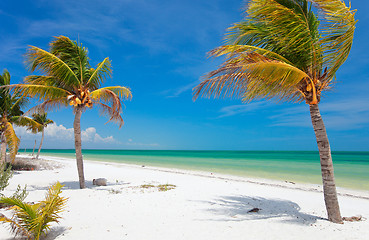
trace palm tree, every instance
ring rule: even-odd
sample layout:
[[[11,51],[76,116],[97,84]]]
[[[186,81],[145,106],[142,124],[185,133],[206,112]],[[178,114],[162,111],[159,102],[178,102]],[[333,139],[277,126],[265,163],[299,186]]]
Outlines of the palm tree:
[[[42,136],[39,147],[36,157],[36,159],[38,159],[42,146],[44,138],[44,133],[45,127],[49,124],[54,123],[53,121],[47,118],[47,113],[45,112],[41,113],[34,113],[32,114],[32,118],[35,122],[39,123],[41,127],[39,128],[29,128],[33,133],[37,133],[41,131],[42,132]]]
[[[39,70],[45,75],[33,75],[29,76],[24,79],[25,84],[17,84],[10,86],[19,90],[26,96],[30,96],[38,99],[43,102],[32,110],[37,111],[46,111],[51,109],[69,105],[73,108],[74,114],[74,128],[76,159],[79,178],[80,188],[85,188],[85,181],[83,167],[83,162],[81,140],[81,130],[80,121],[82,113],[88,108],[92,108],[95,105],[100,107],[101,113],[109,116],[109,121],[114,121],[121,127],[124,123],[120,114],[122,113],[122,99],[128,99],[132,97],[130,90],[122,86],[104,87],[100,88],[106,78],[111,76],[111,64],[109,58],[106,58],[94,68],[90,67],[87,49],[80,44],[64,36],[55,37],[55,40],[50,43],[50,52],[34,46],[31,46],[26,54],[27,62],[31,71]]]
[[[20,140],[16,135],[13,126],[13,124],[21,126],[38,127],[36,123],[31,120],[25,119],[22,117],[23,113],[20,108],[27,103],[27,99],[19,92],[2,87],[10,84],[10,75],[8,71],[4,70],[2,75],[0,75],[0,123],[1,145],[1,156],[0,165],[6,161],[6,151],[7,145],[10,155],[10,159],[12,162],[15,158],[15,156],[18,151]]]
[[[211,51],[210,56],[225,56],[225,61],[219,68],[211,72],[206,76],[204,81],[194,88],[194,99],[200,97],[240,97],[245,103],[255,99],[273,99],[281,101],[300,102],[304,101],[309,105],[312,122],[319,150],[325,203],[329,220],[338,223],[342,222],[337,196],[333,171],[333,166],[330,147],[324,124],[318,107],[323,91],[330,89],[335,79],[335,75],[339,67],[345,62],[351,49],[355,26],[354,11],[347,7],[342,0],[249,0],[246,9],[247,16],[244,21],[235,24],[229,28],[226,38],[227,44]],[[322,16],[318,19],[312,10],[312,6],[317,7]]]

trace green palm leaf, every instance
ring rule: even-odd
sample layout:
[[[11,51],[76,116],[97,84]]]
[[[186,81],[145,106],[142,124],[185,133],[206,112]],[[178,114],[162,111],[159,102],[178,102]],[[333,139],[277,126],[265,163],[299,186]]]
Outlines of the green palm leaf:
[[[249,2],[247,11],[248,15],[244,22],[239,23],[230,28],[227,38],[229,43],[248,45],[260,47],[278,54],[287,59],[303,71],[306,66],[311,66],[314,57],[319,58],[319,45],[316,44],[319,39],[318,26],[319,23],[314,14],[308,7],[307,1],[265,0],[254,0]]]
[[[0,216],[0,222],[11,223],[12,231],[17,234],[21,234],[31,238],[31,236],[35,239],[39,239],[42,234],[46,234],[49,230],[52,222],[58,223],[60,218],[60,214],[64,209],[66,204],[67,198],[62,197],[60,196],[62,185],[58,182],[49,188],[44,200],[34,204],[29,204],[24,202],[19,199],[15,198],[1,198],[0,203],[4,204],[12,210],[14,214],[11,219],[7,218],[4,216]]]
[[[319,43],[319,44],[323,46],[324,58],[324,63],[328,68],[327,78],[332,79],[338,69],[346,60],[351,49],[354,35],[355,25],[357,21],[354,19],[356,10],[350,10],[351,6],[347,7],[343,1],[337,0],[313,0],[314,4],[320,9],[321,9],[325,17],[324,23],[322,26],[322,38]]]
[[[13,88],[19,91],[23,94],[23,96],[31,97],[40,99],[42,101],[46,101],[54,99],[59,99],[63,97],[68,97],[66,96],[73,94],[70,92],[60,87],[51,86],[39,84],[40,85],[26,84],[16,84],[8,86],[9,88]]]
[[[99,63],[96,69],[91,69],[92,71],[91,75],[89,79],[86,84],[87,87],[92,90],[98,89],[104,81],[105,81],[106,77],[110,77],[112,72],[111,67],[111,63],[109,59],[110,58],[106,58],[100,63]]]
[[[14,116],[16,117],[12,117],[12,121],[18,125],[19,126],[28,127],[26,128],[32,132],[32,133],[36,133],[42,130],[43,126],[43,125],[33,119],[26,116]]]
[[[39,70],[45,73],[50,76],[52,76],[59,80],[66,86],[72,86],[80,83],[80,81],[75,73],[69,65],[53,54],[37,47],[31,46],[26,55],[28,64],[31,71]]]

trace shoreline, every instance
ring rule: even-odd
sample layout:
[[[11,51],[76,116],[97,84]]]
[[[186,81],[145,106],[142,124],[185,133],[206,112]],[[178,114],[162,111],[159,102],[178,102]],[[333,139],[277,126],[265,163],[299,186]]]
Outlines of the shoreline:
[[[102,150],[90,149],[84,151],[84,159],[101,161],[102,160],[113,162],[161,167],[210,172],[228,175],[250,178],[272,179],[273,180],[318,185],[322,184],[319,159],[318,153],[302,151],[268,151],[264,152],[246,151],[170,151],[114,150]],[[351,152],[346,152],[333,157],[335,157],[336,186],[340,188],[369,191],[369,186],[366,169],[369,167],[369,154],[355,154]],[[46,150],[41,155],[58,157],[75,158],[74,150]]]
[[[361,215],[363,220],[358,222],[346,222],[342,224],[331,223],[326,218],[326,212],[322,193],[309,189],[312,185],[304,185],[300,190],[300,185],[266,180],[261,181],[249,178],[230,177],[206,172],[188,171],[108,162],[84,161],[86,189],[79,189],[77,169],[74,159],[42,156],[41,158],[61,167],[47,170],[21,171],[16,173],[3,193],[8,196],[16,189],[18,184],[27,186],[29,194],[26,200],[36,202],[42,200],[48,186],[58,181],[64,185],[62,195],[68,198],[67,205],[59,225],[53,225],[47,239],[67,240],[72,239],[127,239],[131,240],[146,239],[155,239],[201,240],[206,239],[221,240],[256,239],[260,240],[275,239],[292,240],[296,239],[309,240],[313,238],[320,239],[365,239],[369,234],[369,199],[345,195],[339,196],[342,217]],[[6,226],[3,223],[0,227],[0,239],[8,240],[13,239]],[[107,186],[92,186],[92,178],[106,178],[108,182]],[[174,189],[161,191],[156,188],[147,188],[143,186],[157,186],[159,185],[174,185]],[[249,213],[254,208],[260,208],[259,212]],[[367,196],[356,191],[357,196]],[[0,208],[0,213],[7,214],[4,210]]]
[[[143,165],[135,164],[114,162],[106,161],[88,160],[84,160],[84,162],[99,163],[115,166],[123,166],[137,168],[145,168],[151,170],[163,172],[196,176],[223,180],[230,181],[250,183],[259,185],[263,185],[282,188],[299,190],[303,191],[323,193],[322,186],[318,184],[308,183],[293,182],[285,180],[279,180],[263,178],[259,178],[239,176],[227,174],[217,173],[213,173],[208,171],[196,170],[189,170],[177,168],[165,167],[160,167],[147,165]],[[369,200],[369,191],[339,187],[337,187],[337,192],[338,196],[345,196]],[[44,155],[39,157],[43,157],[47,160],[49,159],[58,161],[59,160],[63,160],[75,162],[75,159],[62,157],[57,157]],[[20,156],[25,155],[21,154]]]

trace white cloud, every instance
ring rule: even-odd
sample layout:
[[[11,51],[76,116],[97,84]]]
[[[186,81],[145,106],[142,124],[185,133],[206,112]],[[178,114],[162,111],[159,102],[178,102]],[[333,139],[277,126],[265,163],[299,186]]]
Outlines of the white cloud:
[[[66,128],[66,127],[62,125],[58,125],[55,123],[48,125],[45,129],[45,137],[47,137],[51,139],[68,140],[73,140],[74,138],[74,133],[73,128]]]
[[[62,142],[69,141],[74,141],[74,128],[66,128],[65,126],[54,123],[49,125],[45,129],[45,138],[52,140],[57,140]],[[82,142],[95,143],[115,143],[119,142],[112,136],[104,137],[97,133],[96,128],[90,127],[81,131]],[[34,139],[35,135],[28,131],[23,127],[15,127],[15,131],[17,135],[21,137],[21,139],[27,140]],[[40,136],[40,133],[36,134]]]
[[[90,127],[85,130],[81,132],[82,137],[82,141],[98,143],[112,143],[117,141],[112,137],[114,136],[109,136],[104,138],[99,135],[94,127]]]

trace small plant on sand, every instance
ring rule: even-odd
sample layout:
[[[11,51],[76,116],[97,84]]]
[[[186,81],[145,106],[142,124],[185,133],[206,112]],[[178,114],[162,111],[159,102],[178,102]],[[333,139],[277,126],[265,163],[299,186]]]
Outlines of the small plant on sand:
[[[169,184],[160,184],[162,185],[158,185],[157,187],[159,191],[166,191],[174,189],[176,186],[177,185]]]
[[[159,192],[160,191],[166,191],[174,189],[176,186],[177,185],[169,184],[161,184],[156,186],[151,184],[143,184],[145,185],[141,185],[140,188],[143,189],[157,188]]]
[[[20,234],[30,239],[39,239],[41,235],[46,235],[50,228],[50,223],[55,222],[59,222],[60,217],[59,215],[64,209],[67,200],[68,199],[60,196],[62,185],[58,182],[49,188],[44,200],[34,204],[26,203],[17,198],[1,198],[0,203],[5,205],[13,212],[13,216],[10,218],[0,214],[0,222],[9,223],[11,227],[11,231],[16,235]]]
[[[155,187],[154,185],[150,184],[144,184],[139,187],[141,188],[147,189]]]
[[[4,195],[1,194],[1,190],[2,191],[9,185],[9,181],[13,174],[10,166],[6,167],[6,164],[0,164],[0,197]]]
[[[9,185],[9,181],[13,175],[12,167],[10,165],[2,164],[0,166],[0,197],[4,197],[4,196],[1,192]],[[19,184],[17,188],[17,189],[13,195],[12,194],[12,198],[17,198],[23,200],[27,197],[26,186],[23,190]],[[0,208],[4,205],[0,203]]]

